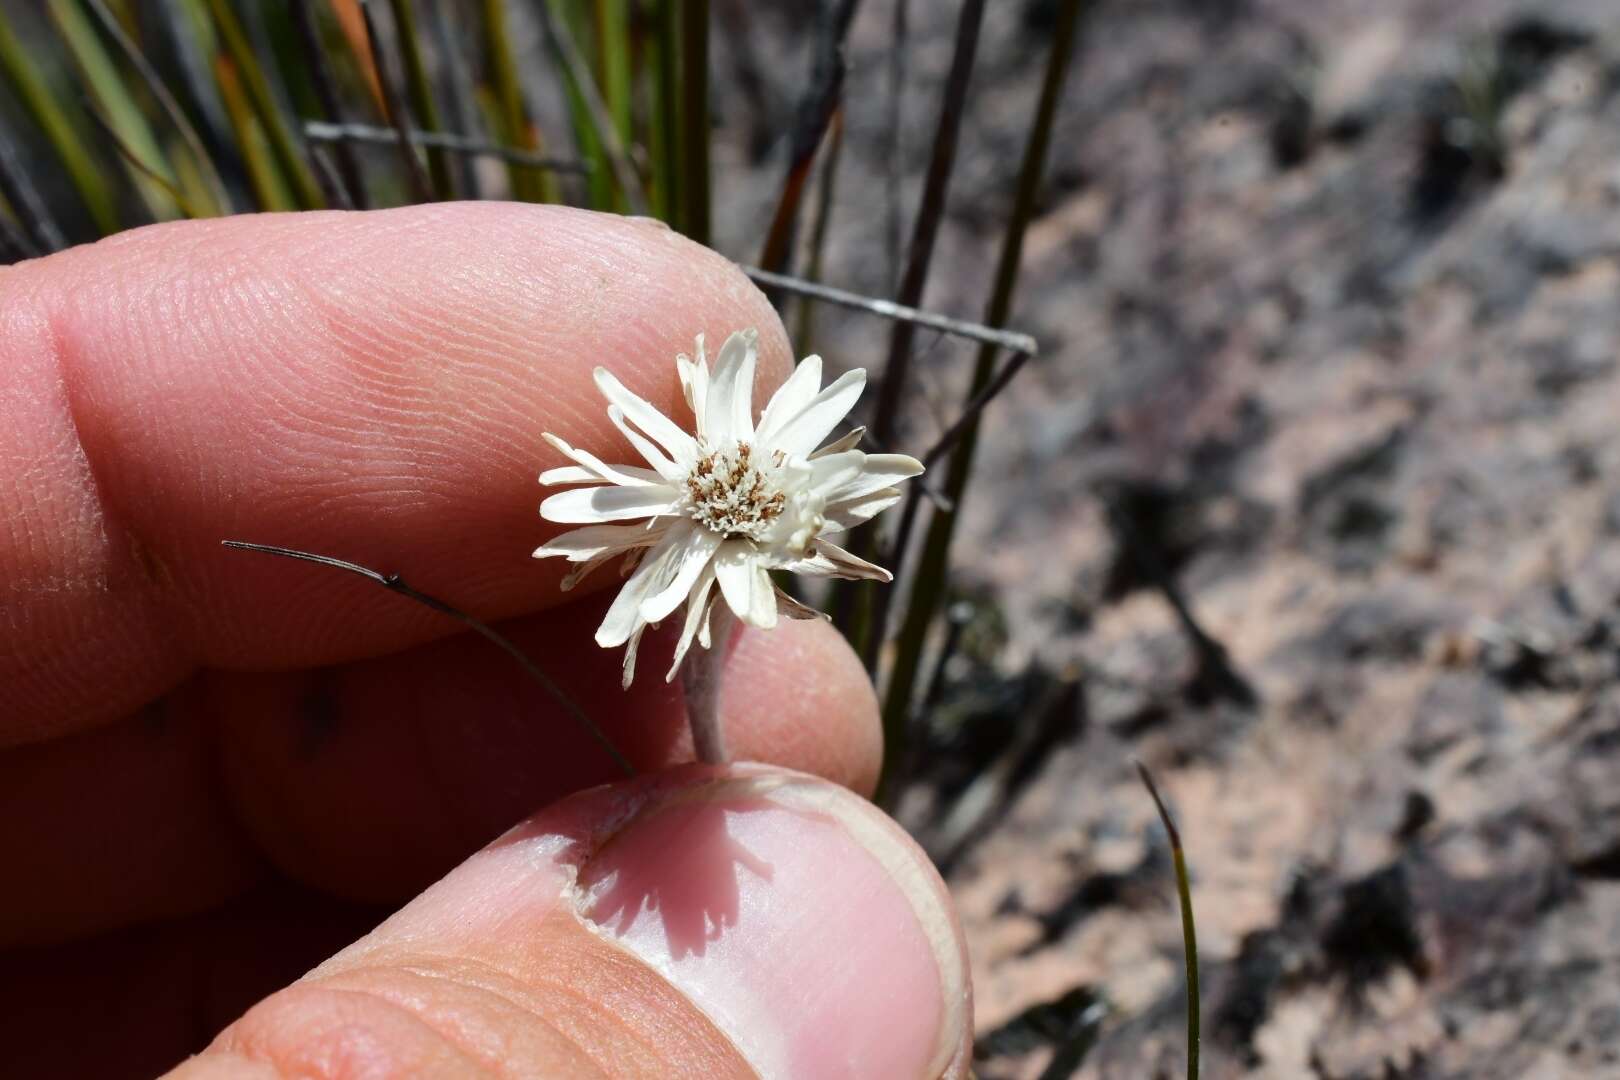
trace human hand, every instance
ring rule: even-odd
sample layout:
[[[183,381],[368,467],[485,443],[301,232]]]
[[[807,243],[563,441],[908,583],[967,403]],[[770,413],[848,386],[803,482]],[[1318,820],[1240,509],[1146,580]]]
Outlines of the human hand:
[[[507,1075],[965,1075],[969,1024],[965,954],[942,884],[893,822],[834,785],[766,766],[662,769],[691,757],[679,690],[660,681],[672,642],[648,635],[642,677],[622,692],[618,656],[591,641],[614,581],[605,573],[562,595],[560,565],[527,557],[544,535],[536,473],[562,460],[539,436],[547,428],[596,453],[619,446],[589,375],[599,362],[668,413],[680,396],[672,357],[698,334],[760,327],[760,401],[792,365],[772,310],[730,265],[657,225],[554,208],[462,203],[371,214],[246,217],[143,229],[0,273],[0,866],[0,1071],[8,1075],[149,1076],[220,1036],[182,1075]],[[723,715],[734,754],[870,790],[881,753],[873,694],[859,664],[831,629],[812,621],[739,636],[727,668]],[[347,575],[219,548],[225,537],[288,545],[402,573],[412,585],[502,626],[647,775],[562,802],[504,833],[538,807],[618,775],[612,760],[507,658],[440,615]],[[351,946],[384,912],[421,891],[403,910]]]

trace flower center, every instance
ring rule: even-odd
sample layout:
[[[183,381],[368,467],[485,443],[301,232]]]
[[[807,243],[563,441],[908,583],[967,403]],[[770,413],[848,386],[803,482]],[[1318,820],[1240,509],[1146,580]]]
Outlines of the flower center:
[[[762,541],[770,525],[782,514],[787,498],[771,477],[754,462],[750,444],[741,442],[730,447],[705,453],[693,466],[686,479],[691,518],[725,536],[738,535]]]

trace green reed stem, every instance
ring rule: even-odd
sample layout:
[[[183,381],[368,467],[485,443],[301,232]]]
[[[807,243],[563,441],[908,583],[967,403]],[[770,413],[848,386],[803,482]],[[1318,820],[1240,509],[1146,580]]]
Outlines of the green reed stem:
[[[175,179],[163,152],[114,63],[102,45],[91,22],[75,0],[46,0],[46,10],[84,85],[123,156],[136,190],[155,220],[166,220],[179,215],[179,205],[170,193],[176,189]]]
[[[682,207],[680,231],[697,242],[708,245],[711,233],[710,129],[708,67],[709,0],[682,0],[679,4],[681,55],[680,88],[681,102],[680,145]]]
[[[899,771],[909,746],[912,703],[926,636],[945,594],[949,568],[949,549],[969,478],[978,437],[979,421],[976,416],[967,426],[949,460],[943,491],[951,509],[937,508],[933,513],[912,587],[910,601],[896,641],[895,657],[884,699],[883,718],[886,753],[879,800],[894,798],[903,779]],[[998,260],[994,284],[984,322],[993,328],[1006,325],[1017,281],[1025,232],[1034,214],[1054,122],[1084,0],[1067,0],[1060,6],[1037,109],[1020,169],[1013,208]],[[993,378],[997,346],[986,344],[980,348],[966,402],[973,403]],[[901,528],[889,569],[898,577],[908,548],[906,528]],[[919,492],[913,484],[902,521],[914,515]],[[879,618],[868,632],[881,635],[883,629]]]
[[[274,100],[267,78],[255,55],[229,0],[208,0],[209,9],[234,69],[239,88],[254,114],[298,207],[306,209],[322,208],[324,203],[319,184]]]
[[[424,131],[437,132],[442,128],[431,82],[420,45],[415,10],[411,0],[389,0],[400,50],[404,61],[406,90],[417,128]],[[429,170],[435,198],[448,201],[456,196],[449,154],[445,149],[430,147],[427,152]]]
[[[44,133],[101,233],[110,234],[121,229],[115,196],[78,131],[58,104],[44,78],[11,27],[9,17],[0,11],[0,64],[27,112]]]
[[[1187,986],[1187,1080],[1197,1080],[1200,1065],[1201,1019],[1199,972],[1195,919],[1191,900],[1190,880],[1180,835],[1148,769],[1138,760],[1136,768],[1153,801],[1170,841],[1183,931],[1184,960]]]

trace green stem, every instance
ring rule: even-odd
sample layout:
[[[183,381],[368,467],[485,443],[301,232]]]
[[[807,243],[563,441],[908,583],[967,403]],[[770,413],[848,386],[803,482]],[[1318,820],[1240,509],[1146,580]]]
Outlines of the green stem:
[[[912,700],[926,636],[945,594],[950,544],[971,471],[980,426],[977,417],[968,424],[949,460],[943,491],[952,509],[936,508],[930,523],[907,611],[897,639],[894,664],[885,693],[883,719],[886,753],[878,801],[892,800],[902,779],[898,769],[908,753]],[[984,322],[998,328],[1006,324],[1016,286],[1025,233],[1035,210],[1053,125],[1084,0],[1065,0],[1060,8],[1036,114],[1021,165],[1012,212],[999,257],[993,290]],[[993,377],[997,346],[986,344],[980,350],[965,402],[973,402]],[[897,546],[893,570],[898,574],[904,544]],[[877,619],[867,632],[881,635],[883,620]],[[920,494],[915,488],[907,496],[914,501]]]
[[[653,173],[653,203],[657,214],[675,229],[683,231],[679,125],[680,108],[679,81],[679,55],[680,21],[676,0],[655,0],[655,32],[652,36],[653,66],[653,107],[650,111],[650,138]]]
[[[680,147],[682,202],[681,232],[696,241],[707,246],[711,234],[710,153],[710,126],[708,96],[708,54],[709,0],[681,0],[679,6],[681,21],[681,108]]]
[[[79,133],[56,102],[42,75],[11,27],[9,17],[0,12],[0,64],[26,109],[41,129],[62,163],[101,234],[110,234],[121,229],[114,196]]]
[[[434,132],[441,131],[440,118],[419,40],[414,6],[410,0],[390,0],[396,35],[405,64],[405,81],[411,109],[420,130]],[[434,195],[439,200],[447,201],[456,197],[449,155],[444,149],[429,147],[427,154]]]
[[[90,22],[75,0],[47,0],[46,10],[96,108],[119,149],[140,198],[156,221],[174,218],[181,210],[171,194],[176,187],[171,167],[145,119]]]
[[[251,105],[276,161],[290,186],[298,206],[305,209],[322,208],[324,202],[318,182],[275,103],[268,81],[228,0],[208,0],[208,5],[247,101]]]
[[[508,144],[523,150],[539,152],[540,140],[528,119],[510,41],[504,0],[484,0],[483,7],[485,39],[504,137]],[[557,202],[555,179],[515,163],[508,163],[512,197],[522,201]]]
[[[1190,880],[1180,835],[1148,769],[1138,760],[1136,768],[1153,801],[1170,840],[1183,932],[1184,961],[1187,984],[1187,1028],[1188,1080],[1198,1080],[1201,1036],[1199,970],[1195,920],[1191,901]]]

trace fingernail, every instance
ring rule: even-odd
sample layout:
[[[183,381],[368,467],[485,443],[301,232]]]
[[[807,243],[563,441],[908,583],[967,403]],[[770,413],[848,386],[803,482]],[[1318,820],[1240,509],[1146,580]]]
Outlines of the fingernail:
[[[966,1075],[971,1004],[965,947],[943,884],[922,852],[885,814],[846,790],[807,776],[753,765],[694,767],[576,797],[544,815],[552,829],[573,839],[559,861],[575,870],[569,897],[586,924],[663,975],[714,1022],[762,1077],[933,1077]]]

